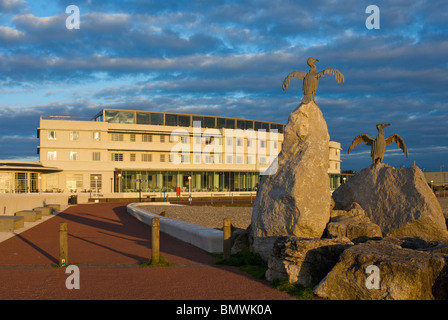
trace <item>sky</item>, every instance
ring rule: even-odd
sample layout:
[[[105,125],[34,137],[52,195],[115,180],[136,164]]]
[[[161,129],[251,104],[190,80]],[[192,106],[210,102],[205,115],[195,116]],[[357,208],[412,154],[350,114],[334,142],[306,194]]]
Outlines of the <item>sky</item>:
[[[302,98],[302,82],[292,78],[288,91],[282,91],[282,82],[289,72],[296,70],[308,72],[307,59],[314,56],[318,71],[328,68],[339,69],[346,81],[338,84],[334,77],[328,75],[320,80],[316,100],[327,123],[330,139],[341,143],[342,170],[360,170],[371,164],[370,148],[362,143],[347,155],[347,149],[356,136],[363,133],[376,137],[376,123],[391,123],[385,130],[386,137],[396,133],[403,138],[409,150],[408,159],[394,143],[387,148],[383,162],[395,167],[408,167],[415,164],[425,171],[448,171],[448,2],[444,0],[423,1],[387,0],[243,1],[98,0],[0,0],[0,160],[40,161],[36,152],[38,144],[37,130],[41,116],[57,115],[91,118],[103,108],[178,112],[244,118],[285,123]],[[80,11],[79,29],[67,29],[66,22],[72,12],[66,13],[66,7],[76,5]],[[379,29],[367,29],[366,22],[372,13],[365,10],[370,5],[376,5],[379,11]]]

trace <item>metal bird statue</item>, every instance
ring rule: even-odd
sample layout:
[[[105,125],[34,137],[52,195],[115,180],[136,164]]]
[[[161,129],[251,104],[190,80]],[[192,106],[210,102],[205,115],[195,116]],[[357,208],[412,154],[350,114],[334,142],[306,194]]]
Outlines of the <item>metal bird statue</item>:
[[[320,60],[310,57],[307,61],[307,63],[310,67],[310,71],[307,73],[300,71],[294,71],[288,74],[288,76],[284,79],[282,87],[283,90],[287,90],[289,87],[289,82],[292,77],[295,77],[300,80],[303,79],[303,84],[302,88],[304,95],[302,99],[302,103],[308,103],[315,100],[315,96],[318,86],[319,79],[323,77],[327,74],[330,75],[334,75],[338,83],[344,82],[344,76],[339,70],[330,68],[317,72],[316,66],[313,63]]]
[[[408,158],[408,151],[403,139],[397,134],[394,134],[387,138],[384,138],[384,128],[391,124],[377,124],[376,127],[378,131],[377,138],[373,139],[366,134],[359,135],[354,139],[347,152],[349,153],[357,146],[362,142],[363,142],[367,145],[371,146],[371,151],[372,163],[383,162],[383,159],[386,147],[393,142],[396,142],[399,148],[401,148],[406,156]]]

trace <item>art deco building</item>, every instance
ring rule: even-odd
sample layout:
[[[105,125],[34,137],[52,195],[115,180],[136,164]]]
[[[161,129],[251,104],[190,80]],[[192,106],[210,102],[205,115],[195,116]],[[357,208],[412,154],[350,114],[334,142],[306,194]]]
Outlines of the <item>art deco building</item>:
[[[78,119],[70,117],[41,117],[38,132],[39,143],[38,150],[41,168],[52,168],[51,171],[42,170],[38,172],[40,191],[69,193],[92,192],[103,194],[141,192],[147,193],[180,192],[235,192],[256,191],[262,175],[279,153],[283,140],[284,124],[264,121],[202,115],[159,112],[104,109],[91,119]],[[331,140],[329,171],[332,189],[339,185],[340,161],[340,144]]]

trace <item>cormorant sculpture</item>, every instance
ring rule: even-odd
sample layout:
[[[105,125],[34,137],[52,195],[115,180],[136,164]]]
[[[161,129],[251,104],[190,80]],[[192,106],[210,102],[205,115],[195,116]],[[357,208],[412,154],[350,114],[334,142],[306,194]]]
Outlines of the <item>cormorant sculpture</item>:
[[[406,156],[408,158],[408,151],[406,146],[402,138],[398,134],[394,134],[387,138],[384,138],[384,128],[391,124],[377,124],[376,127],[378,131],[377,138],[373,139],[366,134],[359,135],[354,139],[347,152],[349,153],[357,146],[362,142],[363,142],[367,145],[371,146],[371,151],[372,163],[383,162],[383,159],[386,147],[393,142],[396,142],[399,148],[401,148]]]
[[[315,101],[315,96],[318,86],[319,79],[327,74],[334,75],[338,83],[344,82],[344,76],[339,70],[330,68],[317,72],[316,66],[313,63],[320,60],[310,57],[307,61],[307,63],[310,67],[310,71],[307,73],[300,71],[294,71],[288,74],[288,76],[284,79],[282,87],[283,90],[287,90],[289,87],[289,82],[292,77],[295,77],[300,80],[303,79],[303,84],[302,88],[304,95],[302,99],[302,103],[308,103],[311,101]]]

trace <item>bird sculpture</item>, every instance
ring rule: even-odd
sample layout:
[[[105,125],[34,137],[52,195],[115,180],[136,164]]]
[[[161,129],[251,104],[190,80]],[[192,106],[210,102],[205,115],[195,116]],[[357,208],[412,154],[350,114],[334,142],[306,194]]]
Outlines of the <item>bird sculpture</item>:
[[[349,153],[357,146],[362,142],[363,142],[367,145],[371,146],[371,150],[372,164],[380,162],[382,163],[386,147],[393,142],[396,142],[399,148],[401,148],[407,158],[408,156],[408,151],[403,139],[397,134],[394,134],[387,138],[384,138],[384,128],[391,124],[377,124],[376,126],[378,133],[377,138],[373,139],[366,134],[359,135],[354,139],[347,152]]]
[[[338,83],[344,82],[344,76],[339,70],[330,68],[317,72],[314,62],[320,61],[311,57],[307,60],[307,64],[311,67],[308,73],[300,71],[294,71],[288,74],[288,75],[284,80],[282,86],[282,90],[287,90],[289,87],[290,78],[295,77],[300,80],[304,79],[302,88],[304,95],[301,102],[305,104],[315,100],[315,97],[318,86],[319,79],[323,77],[327,74],[330,75],[334,75]]]

